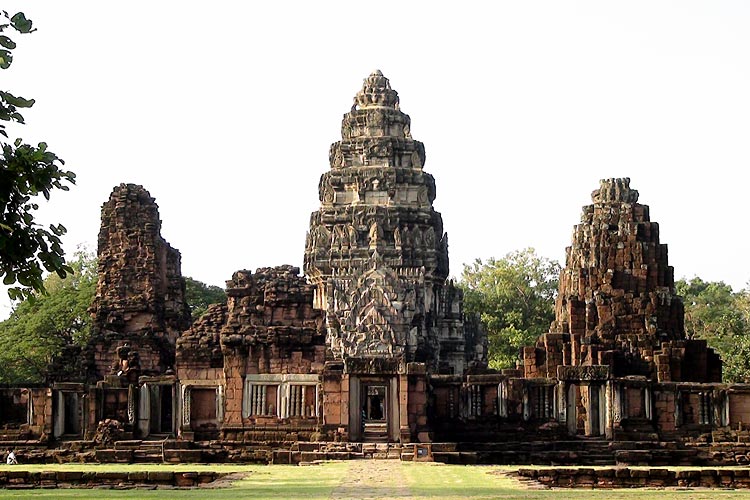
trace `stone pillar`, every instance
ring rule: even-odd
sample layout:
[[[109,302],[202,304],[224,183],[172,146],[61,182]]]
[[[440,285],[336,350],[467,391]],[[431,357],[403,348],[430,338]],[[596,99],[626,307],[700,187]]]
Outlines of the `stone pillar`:
[[[568,431],[572,435],[576,435],[578,431],[577,420],[577,396],[578,388],[574,383],[568,382],[565,392],[566,392],[566,410],[565,419]]]
[[[390,439],[404,443],[411,442],[411,434],[409,424],[408,406],[409,400],[409,392],[408,375],[404,373],[391,378],[389,385],[391,394],[390,399],[396,405],[392,414],[389,423],[389,433]]]
[[[615,398],[616,390],[614,382],[610,380],[606,382],[605,389],[605,413],[604,434],[607,439],[613,439],[614,433],[615,409]]]
[[[354,375],[349,375],[348,396],[346,400],[349,404],[345,409],[342,403],[342,413],[347,410],[348,414],[348,418],[343,421],[348,421],[348,428],[349,440],[353,441],[357,441],[361,440],[363,436],[362,430],[362,415],[361,386],[359,377]]]
[[[148,436],[150,429],[150,400],[149,385],[144,383],[140,388],[139,393],[140,391],[138,406],[138,427],[139,437],[143,438]]]
[[[498,405],[497,409],[499,417],[505,418],[508,416],[507,399],[507,381],[503,380],[498,384],[497,389]]]
[[[190,416],[191,410],[191,390],[190,386],[185,385],[181,385],[179,402],[180,416],[180,424],[179,433],[184,439],[193,440],[194,434],[190,426],[191,422]]]
[[[526,421],[530,420],[531,416],[531,407],[529,399],[529,389],[527,384],[524,384],[523,389],[522,403],[523,407],[523,420]]]
[[[217,422],[222,425],[224,418],[224,413],[225,391],[224,386],[220,384],[217,387],[217,410],[216,408]]]
[[[65,416],[64,399],[63,392],[59,390],[54,391],[54,398],[55,402],[54,407],[54,414],[53,435],[56,439],[63,435],[64,429],[64,422]]]
[[[558,381],[555,390],[555,397],[557,401],[556,407],[557,409],[557,421],[562,424],[566,424],[566,419],[568,404],[566,390],[566,381]]]

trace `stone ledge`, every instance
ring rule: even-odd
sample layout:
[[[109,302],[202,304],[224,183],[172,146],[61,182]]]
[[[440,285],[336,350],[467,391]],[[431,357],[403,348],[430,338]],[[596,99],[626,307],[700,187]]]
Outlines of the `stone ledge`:
[[[626,467],[593,469],[589,468],[519,468],[516,473],[521,479],[535,481],[546,487],[585,488],[637,488],[690,487],[750,489],[750,476],[747,469],[721,468],[707,468],[677,471],[662,467],[656,468],[630,468]]]
[[[132,488],[152,488],[156,486],[164,487],[191,488],[210,483],[229,475],[228,473],[220,473],[208,471],[112,471],[87,472],[79,471],[44,471],[40,472],[21,470],[0,470],[0,488],[11,489],[52,488],[99,488],[103,487]]]

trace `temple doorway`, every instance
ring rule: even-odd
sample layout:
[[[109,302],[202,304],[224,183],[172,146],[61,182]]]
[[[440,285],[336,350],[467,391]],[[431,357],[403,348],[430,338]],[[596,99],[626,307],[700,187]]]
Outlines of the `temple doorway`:
[[[399,442],[400,422],[398,376],[351,375],[349,383],[349,429],[351,441],[372,442]]]
[[[150,434],[172,434],[174,430],[174,389],[172,385],[153,385],[149,387],[150,407]]]
[[[138,427],[141,438],[151,437],[153,439],[162,439],[175,433],[175,389],[172,381],[168,383],[160,383],[148,382],[143,384],[140,389],[138,415]]]
[[[363,441],[374,442],[388,442],[388,424],[389,406],[388,402],[389,390],[388,385],[382,382],[364,382],[362,385],[361,395],[363,396],[361,413],[362,423],[362,435]]]
[[[385,385],[365,384],[365,390],[362,392],[366,395],[363,407],[363,420],[365,424],[370,423],[383,423],[386,421],[387,409],[387,401],[388,387]]]

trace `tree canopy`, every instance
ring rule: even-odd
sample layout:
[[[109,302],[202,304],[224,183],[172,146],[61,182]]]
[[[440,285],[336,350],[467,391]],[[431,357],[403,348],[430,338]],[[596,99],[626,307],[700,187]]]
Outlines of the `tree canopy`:
[[[688,281],[683,279],[675,283],[677,293],[682,296],[685,307],[685,333],[688,338],[705,339],[720,355],[723,361],[723,377],[725,382],[735,382],[750,381],[750,293],[747,289],[734,293],[731,287],[722,282],[708,282],[696,277]]]
[[[225,304],[227,299],[224,289],[217,286],[209,285],[189,277],[185,277],[186,287],[186,299],[191,311],[191,317],[193,321],[197,320],[207,309],[210,304]]]
[[[42,382],[52,359],[68,347],[85,345],[92,331],[92,319],[88,311],[94,299],[97,283],[97,261],[93,253],[77,252],[73,261],[69,264],[72,270],[62,279],[56,274],[48,275],[44,281],[45,292],[35,292],[20,302],[7,320],[0,323],[0,383]],[[210,304],[226,302],[226,293],[220,288],[186,277],[186,298],[195,319],[203,313]]]
[[[56,274],[49,275],[44,282],[46,293],[36,293],[20,302],[8,319],[0,323],[0,364],[3,368],[0,372],[0,383],[39,382],[43,380],[50,361],[67,346],[84,345],[91,331],[91,320],[88,310],[95,294],[97,278],[96,259],[91,253],[78,252],[70,265],[71,271],[63,279]]]
[[[464,291],[464,301],[465,311],[470,314],[478,314],[488,333],[490,367],[498,369],[514,366],[521,347],[533,344],[540,334],[547,332],[554,317],[554,299],[557,293],[560,266],[557,262],[537,255],[533,247],[513,252],[498,260],[491,258],[485,263],[480,258],[470,265],[465,265],[459,285]]]
[[[0,277],[5,285],[13,285],[8,292],[11,299],[29,297],[36,291],[44,290],[44,270],[56,273],[61,279],[74,270],[66,263],[60,237],[67,231],[62,224],[52,224],[47,229],[36,222],[34,216],[39,205],[33,200],[40,194],[48,200],[54,190],[68,190],[68,183],[75,184],[75,173],[61,169],[64,162],[48,149],[46,143],[40,142],[36,147],[25,143],[18,137],[10,142],[0,139],[0,213]],[[8,69],[13,61],[12,50],[16,48],[16,43],[4,33],[10,29],[19,34],[33,33],[32,24],[21,11],[12,16],[5,11],[0,11],[1,16],[8,22],[0,23],[0,69]],[[33,106],[34,100],[17,96],[8,91],[0,91],[0,121],[24,124],[24,119],[19,110]],[[0,123],[0,133],[5,139],[9,138],[5,123]]]

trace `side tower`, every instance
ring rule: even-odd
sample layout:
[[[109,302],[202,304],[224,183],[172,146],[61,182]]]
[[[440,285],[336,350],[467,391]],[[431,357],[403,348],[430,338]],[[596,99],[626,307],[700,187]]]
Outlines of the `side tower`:
[[[185,284],[181,274],[180,253],[169,245],[160,234],[161,223],[156,202],[141,185],[121,184],[113,189],[108,201],[103,204],[98,245],[98,280],[96,294],[90,310],[93,320],[91,337],[81,350],[71,350],[52,362],[62,375],[51,378],[53,393],[54,437],[81,435],[91,439],[100,421],[111,420],[122,424],[127,436],[174,432],[174,376],[172,370],[175,353],[175,342],[180,332],[190,326],[190,312],[185,299]]]
[[[96,296],[92,308],[95,330],[123,333],[145,333],[165,339],[173,346],[180,333],[190,326],[190,312],[184,297],[185,285],[181,273],[181,254],[166,242],[160,234],[161,223],[156,202],[142,186],[131,184],[121,184],[114,189],[109,199],[102,207],[102,219],[98,242],[98,268],[99,276]]]
[[[89,348],[93,349],[89,376],[97,380],[110,373],[136,372],[134,380],[141,374],[161,374],[174,363],[174,345],[179,334],[190,326],[190,311],[185,299],[185,284],[181,274],[180,253],[166,242],[160,234],[161,223],[156,202],[142,186],[131,184],[122,184],[115,187],[108,200],[102,207],[102,219],[98,242],[98,269],[99,275],[96,295],[91,309],[94,320],[94,334]],[[133,359],[137,360],[137,370],[134,366]]]
[[[712,383],[721,381],[721,362],[717,354],[702,340],[686,340],[684,330],[684,310],[681,298],[675,293],[673,268],[668,265],[667,246],[659,242],[659,225],[649,219],[649,207],[638,203],[638,192],[630,187],[630,178],[601,179],[599,188],[592,193],[593,204],[583,208],[581,223],[574,227],[572,245],[566,249],[566,264],[561,273],[559,291],[555,306],[555,319],[548,334],[541,335],[534,347],[526,347],[523,352],[523,368],[526,379],[557,379],[559,392],[556,399],[560,420],[567,421],[570,432],[591,435],[602,434],[626,416],[642,418],[651,427],[654,408],[651,394],[655,383],[668,382]]]

